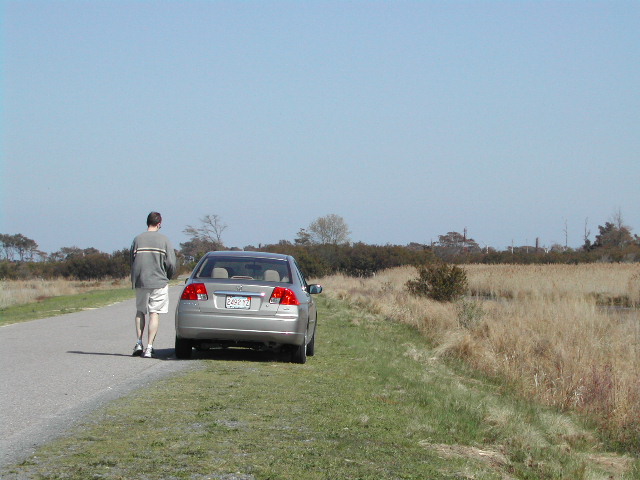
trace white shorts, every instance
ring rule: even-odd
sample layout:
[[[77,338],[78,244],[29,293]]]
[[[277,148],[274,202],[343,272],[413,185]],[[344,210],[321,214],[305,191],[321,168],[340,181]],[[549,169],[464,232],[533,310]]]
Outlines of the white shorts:
[[[137,311],[144,314],[155,313],[165,314],[168,313],[169,302],[168,285],[161,288],[136,288],[136,305]]]

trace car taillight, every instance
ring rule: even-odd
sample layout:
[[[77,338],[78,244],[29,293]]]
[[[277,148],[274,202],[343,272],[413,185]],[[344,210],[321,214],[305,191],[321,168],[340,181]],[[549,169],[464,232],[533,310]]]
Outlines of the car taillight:
[[[300,304],[294,292],[288,288],[280,287],[275,287],[269,301],[270,304],[291,305],[298,305]]]
[[[181,300],[208,300],[208,293],[206,287],[204,283],[193,283],[186,286],[182,294]]]

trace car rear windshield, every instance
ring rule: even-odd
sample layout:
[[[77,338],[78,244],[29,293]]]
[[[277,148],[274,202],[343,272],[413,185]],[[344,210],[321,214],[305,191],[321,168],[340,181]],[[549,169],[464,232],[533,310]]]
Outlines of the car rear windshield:
[[[196,278],[241,279],[250,279],[271,282],[278,282],[291,283],[291,274],[288,262],[284,260],[262,258],[242,257],[218,257],[212,256],[206,258],[199,267],[196,273]]]

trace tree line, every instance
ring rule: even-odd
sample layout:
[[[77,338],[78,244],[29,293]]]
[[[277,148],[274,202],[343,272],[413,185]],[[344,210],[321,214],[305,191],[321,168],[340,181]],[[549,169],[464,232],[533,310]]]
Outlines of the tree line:
[[[4,241],[12,235],[0,235],[0,241],[2,245],[2,259],[0,259],[0,280],[12,280],[38,278],[48,279],[61,278],[79,280],[122,279],[130,274],[130,255],[128,247],[110,254],[91,248],[81,249],[77,247],[65,247],[53,254],[41,257],[39,261],[35,261],[36,255],[33,251],[16,257]]]
[[[544,248],[538,245],[511,247],[502,251],[486,246],[482,247],[465,232],[461,233],[453,231],[439,236],[437,241],[426,244],[414,242],[406,245],[373,245],[360,242],[351,242],[348,224],[340,215],[332,214],[317,218],[305,228],[301,228],[293,240],[281,240],[275,244],[229,248],[224,244],[223,234],[227,227],[219,215],[204,215],[198,225],[187,225],[183,232],[190,238],[176,250],[182,273],[187,273],[206,252],[214,250],[256,250],[293,255],[308,277],[318,277],[339,272],[352,276],[370,276],[383,269],[406,265],[424,265],[442,262],[455,264],[474,263],[580,263],[601,261],[616,262],[640,262],[640,237],[634,235],[619,213],[599,227],[593,243],[585,230],[584,245],[576,250],[559,244]],[[61,278],[84,280],[127,277],[130,273],[129,248],[124,248],[109,254],[90,248],[65,247],[48,255],[39,250],[37,242],[20,234],[0,234],[0,279]]]

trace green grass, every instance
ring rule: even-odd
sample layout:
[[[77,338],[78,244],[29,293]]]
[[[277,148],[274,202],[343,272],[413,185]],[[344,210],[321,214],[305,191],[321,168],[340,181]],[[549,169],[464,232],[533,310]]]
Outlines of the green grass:
[[[273,355],[240,350],[199,354],[198,368],[163,381],[110,404],[79,426],[71,435],[43,447],[29,460],[0,472],[2,479],[187,479],[191,480],[310,479],[553,479],[640,478],[639,460],[602,451],[596,435],[575,419],[512,397],[507,389],[433,357],[429,344],[410,327],[392,322],[319,295],[320,315],[316,354],[304,365],[289,364]]]
[[[135,292],[130,288],[121,288],[119,289],[109,289],[89,291],[81,294],[49,297],[37,302],[8,307],[0,310],[0,325],[4,325],[75,312],[90,308],[95,308],[104,306],[135,297]]]

